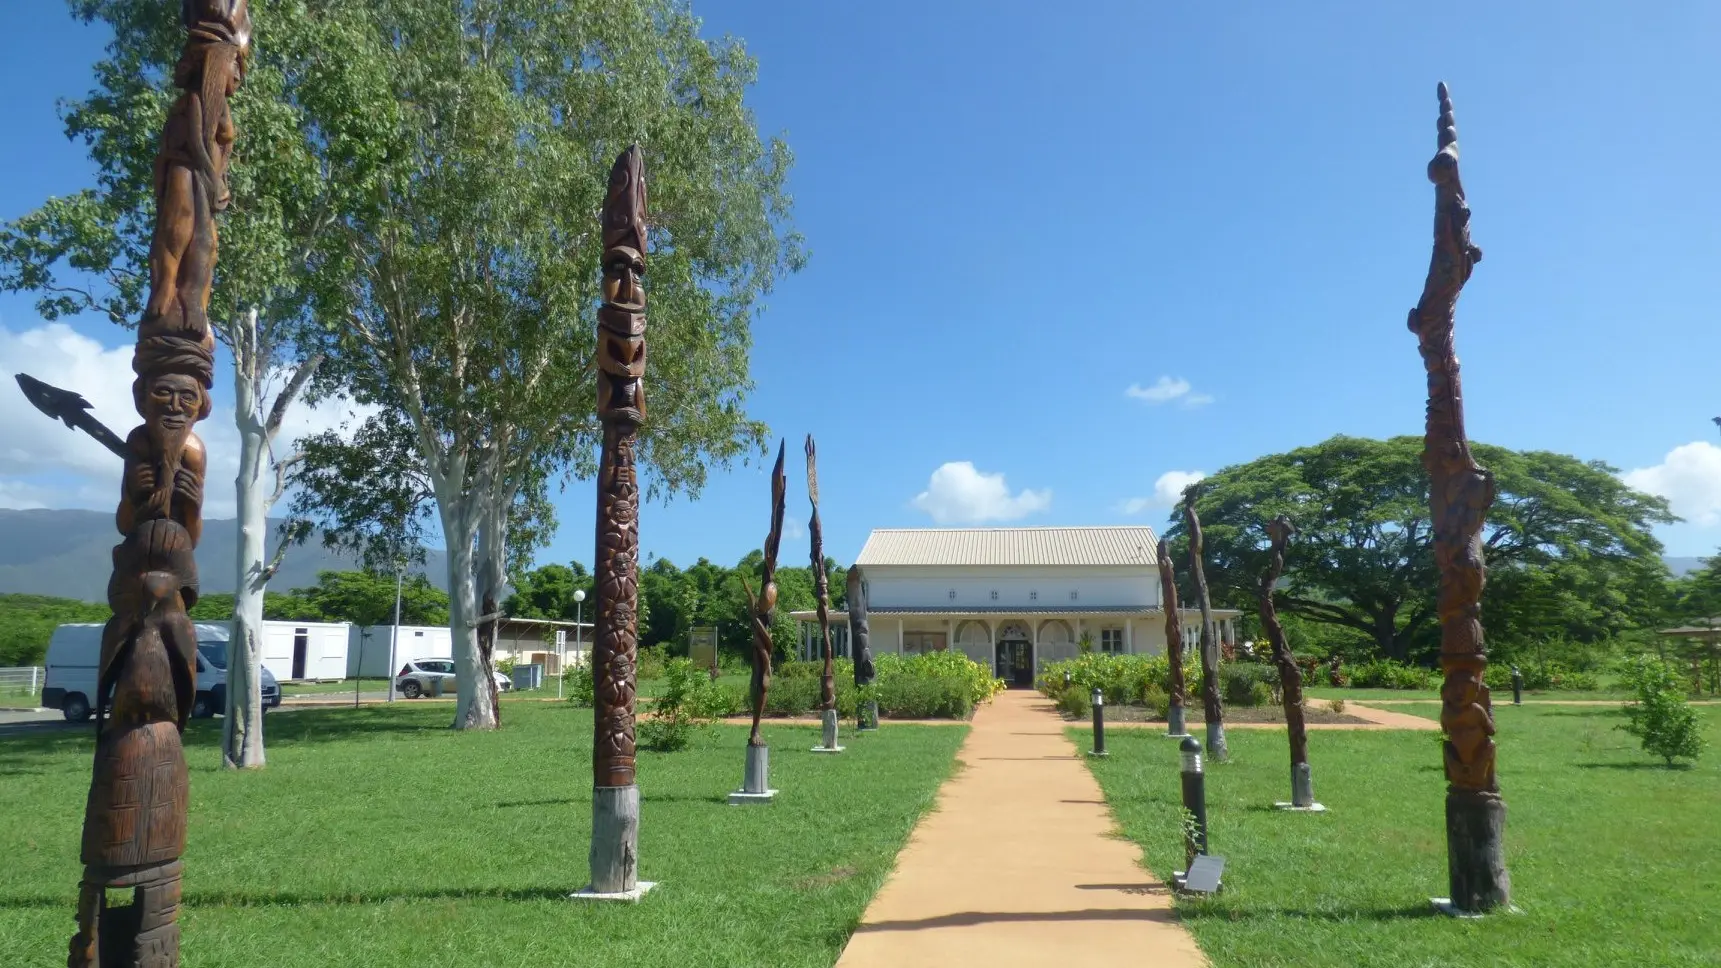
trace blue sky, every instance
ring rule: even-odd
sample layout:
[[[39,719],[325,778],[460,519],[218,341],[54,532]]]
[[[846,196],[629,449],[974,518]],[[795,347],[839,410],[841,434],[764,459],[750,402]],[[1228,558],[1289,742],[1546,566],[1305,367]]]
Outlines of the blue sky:
[[[1094,524],[1166,520],[1155,486],[1337,435],[1420,434],[1424,385],[1405,314],[1417,297],[1428,258],[1433,193],[1422,172],[1434,145],[1435,81],[1447,80],[1455,101],[1475,240],[1487,254],[1459,304],[1459,341],[1474,439],[1603,460],[1670,498],[1689,522],[1661,532],[1672,555],[1713,554],[1721,544],[1720,333],[1711,292],[1721,256],[1721,129],[1707,122],[1721,98],[1721,66],[1713,56],[1721,5],[1446,4],[1437,12],[1397,4],[1199,5],[1013,2],[791,4],[709,0],[694,3],[708,34],[742,36],[761,64],[751,101],[764,132],[783,132],[798,157],[790,184],[812,257],[806,270],[782,283],[755,329],[753,413],[791,441],[791,518],[806,521],[800,437],[817,434],[828,554],[849,561],[874,527],[953,523]],[[84,92],[103,37],[41,2],[0,12],[0,118],[11,136],[0,160],[0,219],[88,183],[89,162],[61,136],[53,99]],[[729,563],[760,543],[768,521],[767,468],[758,463],[715,478],[700,499],[648,507],[641,516],[644,550],[686,564],[701,556]],[[114,485],[95,457],[34,475],[22,469],[44,442],[70,448],[71,434],[44,425],[0,441],[0,496],[14,506],[107,506]],[[40,327],[28,297],[0,296],[0,363],[85,352]],[[562,530],[540,560],[590,559],[593,491],[585,482],[561,496]],[[117,350],[130,337],[95,319],[75,322],[76,332]],[[805,558],[804,527],[791,527],[783,560]]]

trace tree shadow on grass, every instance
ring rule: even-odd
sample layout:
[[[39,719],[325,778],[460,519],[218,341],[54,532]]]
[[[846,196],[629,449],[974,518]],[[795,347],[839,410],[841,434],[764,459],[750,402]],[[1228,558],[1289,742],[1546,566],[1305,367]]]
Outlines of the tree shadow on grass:
[[[1678,763],[1670,765],[1662,762],[1639,762],[1589,762],[1574,764],[1580,769],[1603,769],[1629,771],[1685,771],[1693,768],[1691,763]]]
[[[183,896],[182,903],[190,907],[336,906],[374,905],[402,901],[447,901],[482,900],[524,901],[565,899],[582,885],[565,887],[540,887],[511,889],[489,888],[429,888],[418,890],[393,890],[344,892],[188,891]],[[73,891],[64,895],[0,897],[0,910],[63,907],[73,911],[78,901]]]
[[[1419,905],[1407,905],[1392,907],[1316,910],[1270,907],[1238,907],[1198,903],[1182,905],[1178,910],[1187,921],[1208,918],[1230,921],[1272,919],[1301,920],[1340,923],[1359,921],[1390,922],[1394,921],[1433,918],[1441,915],[1425,902]]]
[[[924,930],[948,927],[968,927],[996,923],[1030,923],[1076,921],[1132,921],[1176,923],[1179,915],[1172,909],[1091,908],[1064,911],[1036,912],[994,912],[970,911],[921,918],[863,923],[856,928],[855,934]]]

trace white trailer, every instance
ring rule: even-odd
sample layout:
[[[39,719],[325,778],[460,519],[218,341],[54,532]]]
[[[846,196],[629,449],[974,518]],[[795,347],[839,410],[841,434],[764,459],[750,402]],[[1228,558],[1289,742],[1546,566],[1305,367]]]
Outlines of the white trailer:
[[[419,659],[453,659],[450,629],[446,626],[400,626],[397,637],[394,626],[377,625],[366,627],[352,626],[349,633],[346,668],[348,677],[385,678],[398,673],[404,663]],[[390,666],[391,648],[394,661]]]
[[[262,636],[262,664],[281,681],[339,680],[347,677],[350,623],[326,623],[283,621],[265,621]]]

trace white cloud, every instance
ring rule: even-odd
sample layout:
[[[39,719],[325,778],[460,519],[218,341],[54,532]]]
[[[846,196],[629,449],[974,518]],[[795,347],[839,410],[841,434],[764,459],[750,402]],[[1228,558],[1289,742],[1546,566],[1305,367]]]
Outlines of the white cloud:
[[[1002,473],[985,473],[978,471],[970,461],[946,462],[932,473],[928,488],[912,500],[912,506],[929,514],[936,524],[975,524],[990,521],[1012,521],[1049,508],[1051,501],[1051,491],[1025,489],[1012,496]]]
[[[1126,515],[1135,515],[1154,508],[1169,508],[1181,501],[1184,489],[1191,484],[1201,480],[1206,476],[1204,471],[1167,471],[1156,479],[1152,496],[1130,498],[1119,504],[1119,510]]]
[[[1213,402],[1214,397],[1208,394],[1194,392],[1190,381],[1180,377],[1161,376],[1152,386],[1144,387],[1138,383],[1132,383],[1125,391],[1126,396],[1155,405],[1175,401],[1185,408],[1199,407]]]
[[[1675,514],[1704,527],[1721,525],[1721,447],[1703,440],[1675,447],[1659,465],[1629,471],[1622,476],[1625,483],[1632,488],[1666,498]]]
[[[23,508],[46,507],[106,507],[110,496],[117,501],[120,464],[116,457],[82,431],[69,429],[39,412],[16,387],[0,386],[0,474],[14,480],[0,482],[0,506]],[[131,342],[110,349],[58,322],[19,332],[0,327],[0,373],[25,373],[53,386],[79,393],[92,404],[91,413],[123,439],[139,421],[131,396]],[[217,385],[212,415],[196,427],[208,451],[204,514],[205,518],[230,518],[236,514],[235,482],[239,447],[230,388]],[[312,408],[301,403],[289,409],[276,444],[279,454],[300,437],[330,429],[353,428],[374,409],[358,407],[345,400],[326,400]],[[50,487],[16,479],[55,474],[69,475],[77,482],[72,488]]]

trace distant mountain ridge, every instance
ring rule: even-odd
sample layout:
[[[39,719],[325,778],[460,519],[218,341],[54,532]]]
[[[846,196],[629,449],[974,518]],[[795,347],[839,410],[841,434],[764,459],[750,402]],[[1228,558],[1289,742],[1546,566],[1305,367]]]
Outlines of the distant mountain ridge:
[[[97,602],[105,601],[113,547],[120,541],[111,512],[63,509],[0,510],[0,593],[48,595]],[[233,592],[236,580],[237,519],[206,520],[196,556],[201,590],[212,593]],[[324,550],[317,535],[289,551],[269,588],[281,592],[315,585],[318,571],[357,569],[357,559]],[[412,569],[424,572],[435,587],[446,591],[446,562],[443,550],[428,549],[425,566]],[[277,546],[277,520],[271,520],[266,552],[272,556]]]

